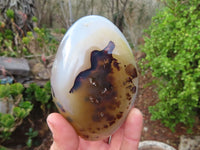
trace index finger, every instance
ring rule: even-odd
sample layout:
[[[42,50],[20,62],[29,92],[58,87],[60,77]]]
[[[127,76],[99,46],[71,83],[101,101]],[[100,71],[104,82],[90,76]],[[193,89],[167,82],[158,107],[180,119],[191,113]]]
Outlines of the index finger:
[[[135,108],[133,108],[130,112],[125,123],[124,132],[123,138],[120,150],[137,150],[140,139],[143,126],[143,118],[142,114],[139,109]]]

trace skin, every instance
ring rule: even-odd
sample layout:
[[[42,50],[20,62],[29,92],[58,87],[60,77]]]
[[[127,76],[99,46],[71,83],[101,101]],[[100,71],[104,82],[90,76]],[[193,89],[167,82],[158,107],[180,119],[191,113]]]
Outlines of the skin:
[[[112,138],[110,144],[108,144],[107,140],[95,141],[87,141],[78,136],[73,128],[66,120],[63,116],[58,113],[53,113],[48,116],[47,121],[49,127],[53,135],[54,140],[50,150],[137,150],[140,139],[143,126],[143,117],[141,111],[136,108],[132,108],[125,122],[112,136]]]

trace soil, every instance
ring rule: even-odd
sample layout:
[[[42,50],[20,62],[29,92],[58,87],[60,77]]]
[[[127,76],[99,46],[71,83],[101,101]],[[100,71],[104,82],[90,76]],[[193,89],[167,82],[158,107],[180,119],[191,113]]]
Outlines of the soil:
[[[188,134],[185,126],[181,124],[177,125],[176,130],[177,131],[173,132],[168,128],[163,125],[160,121],[151,121],[151,115],[148,110],[149,105],[150,106],[155,105],[158,100],[158,98],[157,94],[154,89],[155,89],[155,86],[149,86],[145,88],[146,84],[151,82],[152,80],[151,72],[149,70],[144,76],[140,75],[139,78],[139,92],[135,102],[135,107],[140,109],[142,111],[144,119],[144,126],[142,134],[141,141],[148,140],[154,140],[166,143],[172,146],[177,149],[180,142],[180,136],[183,135],[191,136],[194,135],[200,135],[200,122],[198,118],[194,127],[192,134]],[[49,150],[50,146],[52,143],[52,135],[48,129],[46,122],[46,116],[41,115],[40,116],[41,112],[36,111],[32,113],[32,117],[31,120],[27,119],[19,129],[18,128],[14,134],[13,133],[12,139],[17,139],[19,140],[14,142],[13,146],[10,145],[10,144],[14,141],[10,141],[10,143],[6,143],[5,145],[9,145],[11,146],[11,148],[23,150],[29,149],[40,150]],[[31,124],[32,124],[33,128],[38,130],[39,131],[39,135],[37,139],[34,140],[39,142],[37,147],[27,148],[24,143],[19,145],[20,142],[23,142],[27,140],[27,137],[22,137],[24,136],[20,134],[28,131],[26,130],[29,130],[25,127]],[[137,62],[138,61],[143,57],[145,57],[145,55],[140,53],[135,54]]]

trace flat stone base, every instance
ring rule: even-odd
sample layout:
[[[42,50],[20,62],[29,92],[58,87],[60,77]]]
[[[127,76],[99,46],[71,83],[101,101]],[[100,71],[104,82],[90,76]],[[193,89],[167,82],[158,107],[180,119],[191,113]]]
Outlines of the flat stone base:
[[[4,73],[8,73],[13,75],[28,76],[30,72],[30,68],[27,60],[22,58],[18,58],[6,57],[0,57],[0,66],[1,72],[2,74],[2,70],[5,69],[6,72]]]
[[[139,143],[139,149],[137,150],[174,150],[176,149],[171,146],[167,144],[161,142],[155,141],[143,141]]]

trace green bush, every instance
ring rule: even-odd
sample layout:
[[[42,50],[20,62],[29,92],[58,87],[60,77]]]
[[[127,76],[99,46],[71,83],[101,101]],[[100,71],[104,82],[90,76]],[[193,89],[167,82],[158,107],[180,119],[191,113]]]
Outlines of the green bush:
[[[35,44],[38,49],[39,49],[44,53],[49,55],[56,52],[59,42],[56,39],[51,33],[51,30],[48,29],[44,27],[42,28],[35,27],[34,30],[37,35],[37,37],[33,40],[35,40]]]
[[[12,133],[16,128],[18,126],[22,123],[23,119],[28,116],[33,108],[33,105],[28,101],[24,101],[22,93],[24,90],[24,88],[22,84],[18,83],[13,83],[15,84],[8,84],[4,85],[0,84],[0,105],[4,105],[3,104],[8,108],[6,108],[6,112],[0,112],[0,141],[4,141],[10,138],[10,137]]]
[[[15,96],[17,96],[21,94],[24,89],[23,85],[19,83],[16,83],[14,84],[9,85],[11,84],[5,84],[7,85],[0,84],[0,98],[11,97],[13,98],[11,99],[15,99]]]
[[[42,88],[36,84],[35,83],[31,83],[28,88],[27,88],[25,92],[26,94],[26,99],[30,101],[35,101],[40,102],[41,106],[41,108],[45,114],[46,108],[46,107],[49,108],[51,103],[48,102],[51,100],[51,88],[50,81],[48,81],[44,86],[44,88]]]
[[[0,113],[0,129],[1,127],[0,134],[0,138],[4,140],[8,139],[10,138],[10,134],[11,135],[15,125],[15,120],[14,116],[10,114],[6,114]]]
[[[17,107],[17,106],[13,108],[13,112],[14,116],[15,116],[20,119],[22,119],[28,116],[33,107],[29,101],[27,101],[19,103],[19,107]]]
[[[41,104],[41,108],[44,113],[48,113],[46,111],[47,108],[49,110],[51,103],[50,104],[51,94],[51,88],[50,81],[49,81],[43,86],[45,87],[41,87],[34,83],[30,84],[28,88],[24,88],[24,87],[21,83],[7,84],[4,85],[0,84],[0,105],[5,104],[6,108],[6,112],[0,112],[0,144],[6,140],[8,140],[17,127],[22,124],[23,120],[28,116],[33,109],[35,105],[37,108],[37,104],[38,102],[40,106]],[[38,133],[32,129],[29,129],[29,132],[25,134],[28,135],[27,146],[30,147],[32,146],[33,138],[37,136]]]
[[[151,68],[152,74],[156,79],[154,82],[157,86],[157,90],[159,98],[159,102],[154,106],[150,106],[149,110],[152,115],[153,120],[161,119],[162,123],[166,126],[170,128],[174,131],[175,126],[179,123],[183,123],[191,128],[193,126],[197,112],[200,107],[199,101],[200,97],[200,4],[199,0],[192,0],[188,1],[182,0],[169,0],[165,1],[166,7],[161,11],[153,18],[150,28],[145,32],[149,35],[145,39],[145,43],[143,50],[147,55],[145,59],[141,63],[141,67],[144,72],[147,68]]]
[[[33,22],[38,22],[38,21],[37,17],[33,16],[32,19]]]
[[[31,31],[27,31],[24,33],[20,27],[18,27],[14,20],[15,16],[14,11],[10,9],[9,8],[6,12],[6,19],[0,18],[0,56],[19,57],[24,56],[28,56],[33,57],[34,55],[36,56],[44,54],[47,55],[51,55],[55,53],[59,44],[58,40],[52,35],[51,30],[50,30],[46,28],[40,28],[36,27]],[[38,18],[34,17],[32,18],[33,22],[37,22],[37,19]]]
[[[6,16],[11,19],[11,18],[14,19],[14,11],[12,9],[8,9],[6,12]]]

